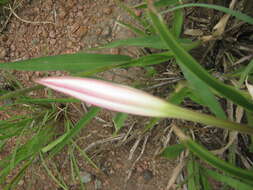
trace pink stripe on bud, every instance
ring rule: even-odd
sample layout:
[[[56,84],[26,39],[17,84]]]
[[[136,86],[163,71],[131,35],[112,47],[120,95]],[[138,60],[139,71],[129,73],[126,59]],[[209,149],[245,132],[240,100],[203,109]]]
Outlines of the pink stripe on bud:
[[[121,112],[145,116],[160,117],[167,117],[170,106],[174,107],[174,105],[169,104],[165,101],[161,99],[148,94],[148,93],[126,86],[98,80],[87,78],[65,77],[51,77],[37,80],[36,82],[40,84],[44,85],[55,90],[66,94],[94,105],[111,110]]]

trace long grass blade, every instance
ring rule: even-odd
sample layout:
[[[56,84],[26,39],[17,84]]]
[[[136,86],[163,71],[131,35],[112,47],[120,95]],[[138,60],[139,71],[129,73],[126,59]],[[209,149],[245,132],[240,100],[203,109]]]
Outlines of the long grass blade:
[[[193,90],[194,92],[198,92],[195,94],[200,97],[201,101],[205,103],[205,105],[209,107],[212,112],[218,117],[224,119],[226,119],[226,115],[216,98],[210,90],[208,86],[201,80],[193,74],[185,67],[182,65],[184,64],[180,64],[180,66],[183,72],[185,77],[189,82],[194,89]]]
[[[180,9],[190,7],[201,7],[213,9],[220,11],[235,17],[238,19],[250,24],[253,24],[253,18],[247,15],[240,12],[241,11],[236,11],[222,6],[209,4],[195,3],[190,3],[186,4],[178,5],[165,11],[166,12],[171,12]]]
[[[252,186],[239,180],[235,179],[225,175],[219,174],[218,172],[208,169],[204,168],[206,169],[203,169],[203,171],[204,173],[217,181],[219,181],[228,185],[233,188],[237,190],[252,190]]]
[[[252,101],[247,98],[238,90],[232,87],[233,86],[226,85],[216,79],[211,75],[202,67],[201,67],[195,59],[186,51],[184,49],[177,41],[170,31],[168,29],[161,16],[157,13],[152,4],[149,7],[149,14],[155,28],[157,32],[160,36],[162,40],[166,43],[168,49],[170,49],[174,54],[176,58],[179,62],[181,64],[185,67],[194,75],[204,82],[220,94],[231,100],[235,103],[249,110],[253,111],[253,105]]]
[[[31,71],[57,71],[55,70],[73,72],[88,71],[107,66],[121,64],[131,60],[131,58],[127,56],[122,55],[98,54],[77,53],[75,54],[70,54],[51,56],[38,58],[34,58],[29,60],[20,61],[8,63],[4,63],[0,64],[0,69],[5,69]]]

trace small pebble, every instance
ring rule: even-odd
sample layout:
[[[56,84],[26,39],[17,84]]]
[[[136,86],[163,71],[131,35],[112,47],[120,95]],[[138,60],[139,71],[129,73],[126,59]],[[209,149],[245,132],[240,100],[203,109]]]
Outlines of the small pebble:
[[[7,52],[5,48],[4,47],[0,47],[0,59],[3,59],[7,54]]]
[[[49,36],[51,38],[55,38],[56,36],[55,32],[54,31],[50,31]]]
[[[149,181],[154,177],[153,172],[151,170],[147,169],[146,168],[143,172],[143,176],[144,180]]]
[[[90,173],[86,172],[80,172],[81,180],[81,182],[87,184],[85,183],[89,183],[92,179],[92,175]]]
[[[110,15],[112,13],[112,9],[110,8],[106,8],[102,11],[107,15]]]

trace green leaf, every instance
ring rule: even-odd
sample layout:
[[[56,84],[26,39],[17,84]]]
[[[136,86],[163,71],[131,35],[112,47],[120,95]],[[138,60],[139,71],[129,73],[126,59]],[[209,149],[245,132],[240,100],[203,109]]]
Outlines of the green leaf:
[[[169,159],[174,159],[180,155],[182,151],[183,152],[185,150],[185,146],[181,144],[174,144],[176,145],[172,145],[165,148],[161,154],[161,156]]]
[[[174,16],[172,28],[172,30],[171,28],[172,32],[176,38],[179,38],[183,27],[184,15],[183,10],[178,10],[174,12]]]
[[[226,173],[244,180],[252,181],[253,179],[253,172],[243,169],[237,167],[227,162],[226,162],[215,156],[209,151],[204,148],[192,140],[187,139],[186,141],[185,139],[180,142],[182,143],[192,152],[197,156],[211,165],[216,168],[221,170],[222,171],[226,172]]]
[[[181,88],[180,90],[176,91],[173,92],[170,96],[169,100],[170,102],[178,105],[178,104],[182,104],[181,103],[184,99],[189,93],[189,88],[185,87]]]
[[[220,11],[221,11],[235,17],[240,20],[241,20],[250,24],[253,24],[253,18],[247,15],[240,12],[241,11],[236,11],[222,6],[209,4],[195,3],[188,3],[190,4],[185,4],[174,6],[176,7],[171,8],[164,12],[169,12],[184,8],[189,7],[201,7],[213,9]]]
[[[114,134],[116,135],[122,127],[123,127],[126,120],[128,116],[128,114],[122,113],[117,113],[115,117],[114,116],[113,121],[115,129],[115,130]]]
[[[171,52],[169,52],[165,54],[164,53],[160,53],[154,54],[149,55],[134,59],[125,64],[124,64],[120,67],[124,67],[124,68],[137,66],[138,67],[146,67],[146,66],[158,64],[163,63],[173,58],[173,56]]]
[[[15,153],[15,157],[13,157],[13,155],[8,156],[0,161],[0,166],[2,169],[0,172],[0,181],[2,182],[7,175],[8,175],[10,171],[20,163],[25,160],[38,153],[41,149],[51,138],[53,133],[52,134],[53,128],[50,126],[46,126],[48,127],[43,127],[43,130],[42,130],[35,135],[26,143],[18,148],[17,149]]]
[[[243,84],[247,77],[253,69],[253,60],[251,60],[249,64],[244,68],[241,74],[240,80],[239,83],[241,86]]]
[[[130,24],[125,23],[120,21],[116,21],[118,25],[119,24],[121,26],[126,28],[130,30],[136,34],[142,36],[146,36],[145,32],[138,28]]]
[[[157,32],[160,36],[162,40],[166,43],[167,47],[167,48],[171,50],[178,61],[178,63],[182,65],[188,69],[191,73],[204,82],[211,88],[218,92],[220,94],[231,100],[235,103],[249,110],[253,111],[253,105],[252,101],[247,98],[238,90],[232,87],[233,86],[226,85],[215,78],[211,75],[186,51],[184,49],[178,42],[172,34],[168,29],[161,16],[157,13],[156,12],[152,6],[153,5],[150,5],[149,12],[150,17]]]
[[[19,182],[25,174],[25,173],[29,166],[33,163],[34,159],[32,157],[32,159],[25,162],[22,167],[19,171],[17,175],[12,179],[10,183],[4,187],[4,190],[10,190],[15,189],[15,188],[18,184]]]
[[[0,101],[11,98],[16,97],[21,97],[19,96],[29,92],[36,90],[42,89],[45,87],[41,85],[36,85],[36,86],[25,88],[10,92],[0,96]]]
[[[204,175],[204,171],[202,171],[206,169],[201,167],[200,168],[200,174],[201,172],[200,179],[201,185],[203,190],[212,190],[212,188],[207,175]]]
[[[208,169],[204,168],[202,172],[216,180],[220,182],[224,183],[237,190],[252,190],[252,186],[239,180],[233,178],[225,175],[219,174],[218,172]]]
[[[97,54],[78,53],[76,54],[70,54],[51,56],[38,58],[34,58],[29,60],[20,61],[8,63],[1,63],[0,65],[0,69],[11,69],[29,71],[56,71],[56,70],[73,72],[88,71],[96,69],[102,67],[121,64],[131,60],[131,58],[123,55]]]
[[[120,40],[115,41],[98,48],[113,48],[123,46],[131,46],[142,47],[160,49],[167,49],[167,47],[165,43],[161,40],[159,36],[152,35],[154,36],[146,36],[131,38]],[[199,40],[194,42],[183,39],[178,39],[179,43],[187,50],[194,48],[200,44]]]
[[[185,67],[184,64],[180,64],[181,70],[183,71],[184,75],[189,82],[193,88],[193,92],[196,92],[196,95],[200,97],[200,98],[204,104],[205,105],[210,108],[211,111],[218,117],[224,119],[226,119],[226,115],[216,98],[210,90],[208,86],[201,80],[189,71],[188,68]]]
[[[200,180],[199,165],[193,158],[189,160],[187,164],[188,183],[188,189],[191,190],[200,190]]]

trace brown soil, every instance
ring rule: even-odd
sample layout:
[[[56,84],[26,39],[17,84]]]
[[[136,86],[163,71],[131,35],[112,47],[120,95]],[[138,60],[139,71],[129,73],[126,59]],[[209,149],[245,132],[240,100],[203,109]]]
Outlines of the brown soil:
[[[82,1],[74,0],[60,0],[56,1],[52,0],[38,1],[23,1],[15,11],[20,18],[30,22],[29,24],[13,16],[11,18],[4,34],[0,36],[0,62],[14,61],[43,56],[80,52],[85,48],[92,47],[109,42],[115,39],[121,39],[133,35],[124,29],[118,27],[115,23],[116,19],[129,19],[127,15],[114,4],[113,0],[101,0],[97,1],[91,0]],[[86,189],[95,189],[95,181],[99,179],[102,183],[101,189],[109,190],[126,189],[150,190],[157,189],[165,189],[174,168],[177,162],[165,160],[160,158],[154,158],[154,154],[162,147],[168,133],[166,129],[168,124],[164,122],[147,135],[147,142],[144,153],[134,167],[132,168],[135,161],[141,153],[143,144],[146,137],[142,137],[133,155],[133,159],[129,159],[130,151],[138,139],[138,135],[130,141],[119,146],[120,140],[101,144],[88,150],[88,154],[100,169],[99,171],[95,169],[82,159],[78,152],[75,153],[78,158],[80,171],[87,172],[93,175],[91,182],[85,184]],[[77,143],[84,149],[93,143],[111,137],[113,129],[112,124],[111,117],[113,113],[103,111],[97,119],[84,129],[78,138]],[[35,189],[44,190],[50,190],[61,189],[47,174],[42,166],[38,163],[34,163],[20,182],[17,189],[31,190]],[[68,153],[63,151],[60,155],[56,156],[53,160],[69,189],[75,190],[80,189],[80,185],[77,180],[72,181]],[[117,75],[114,71],[104,73],[103,77],[107,79],[112,79],[118,82],[128,83],[130,78],[140,80],[144,74],[142,70],[138,69],[133,69],[129,71],[123,70],[117,70]],[[45,76],[45,73],[35,72],[17,72],[13,72],[25,86],[34,85],[33,79],[40,77]],[[121,135],[125,134],[134,123],[136,123],[130,135],[136,134],[143,128],[146,120],[139,118],[130,118]],[[117,54],[122,53],[134,56],[138,55],[137,49],[122,49],[118,48],[109,50],[110,53]],[[74,120],[84,113],[80,106],[76,105],[71,112],[75,114]],[[9,152],[13,147],[14,143],[9,142],[5,151]],[[57,72],[51,72],[50,75],[62,75],[67,73]],[[128,172],[132,169],[132,176],[127,180]],[[55,171],[48,161],[51,171]],[[137,0],[133,0],[129,3],[136,3]],[[46,24],[42,22],[52,22]],[[3,157],[3,151],[0,156]]]

